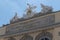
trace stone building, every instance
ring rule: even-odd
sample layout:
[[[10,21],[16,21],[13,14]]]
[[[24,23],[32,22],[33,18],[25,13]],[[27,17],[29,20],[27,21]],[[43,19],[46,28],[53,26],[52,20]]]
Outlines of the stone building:
[[[50,10],[51,7],[47,7],[43,5],[42,6],[42,11],[33,15],[34,16],[29,17],[26,15],[25,17],[21,18],[18,17],[17,14],[10,20],[10,24],[4,25],[0,28],[0,40],[60,40],[60,11],[53,12],[51,8]],[[44,9],[44,10],[43,11],[43,9]],[[47,11],[47,9],[48,9],[48,10]],[[29,12],[28,11],[28,13],[29,13]],[[31,13],[31,12],[30,11],[30,13]],[[27,17],[26,18],[26,16],[27,16]]]

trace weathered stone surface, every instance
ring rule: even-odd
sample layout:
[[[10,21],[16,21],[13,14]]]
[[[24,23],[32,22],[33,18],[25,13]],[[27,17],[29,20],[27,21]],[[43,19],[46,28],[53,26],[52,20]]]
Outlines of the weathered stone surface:
[[[55,19],[55,15],[48,15],[40,17],[34,19],[29,22],[25,22],[18,24],[20,25],[15,26],[7,27],[7,31],[8,29],[7,34],[12,34],[24,32],[29,31],[40,28],[42,28],[49,25],[53,24]]]

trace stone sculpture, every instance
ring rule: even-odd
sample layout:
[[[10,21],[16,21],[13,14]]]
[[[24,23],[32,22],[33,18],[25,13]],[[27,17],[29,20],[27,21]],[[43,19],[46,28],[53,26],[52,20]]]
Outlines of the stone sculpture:
[[[42,7],[41,13],[48,13],[52,12],[52,10],[53,8],[49,6],[44,6],[46,5],[41,4],[41,9]]]

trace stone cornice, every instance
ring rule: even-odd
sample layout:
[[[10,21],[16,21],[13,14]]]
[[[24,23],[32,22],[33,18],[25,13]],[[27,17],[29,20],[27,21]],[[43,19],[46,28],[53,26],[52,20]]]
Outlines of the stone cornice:
[[[49,30],[50,29],[55,30],[52,28],[59,27],[60,27],[60,23],[57,23],[50,25],[43,27],[45,28],[40,28],[33,30],[32,30],[25,32],[19,33],[8,35],[4,35],[0,36],[0,38],[11,37],[11,36],[15,36],[28,33],[39,31],[44,30]]]

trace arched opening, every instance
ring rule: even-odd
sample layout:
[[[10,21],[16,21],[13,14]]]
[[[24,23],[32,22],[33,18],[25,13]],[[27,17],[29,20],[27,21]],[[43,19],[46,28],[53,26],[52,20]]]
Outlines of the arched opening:
[[[33,40],[33,37],[28,35],[24,35],[20,40]]]
[[[36,40],[52,40],[53,37],[51,33],[49,32],[43,32],[39,34],[38,34],[35,39]]]
[[[39,39],[41,40],[51,40],[47,37],[43,38]]]

